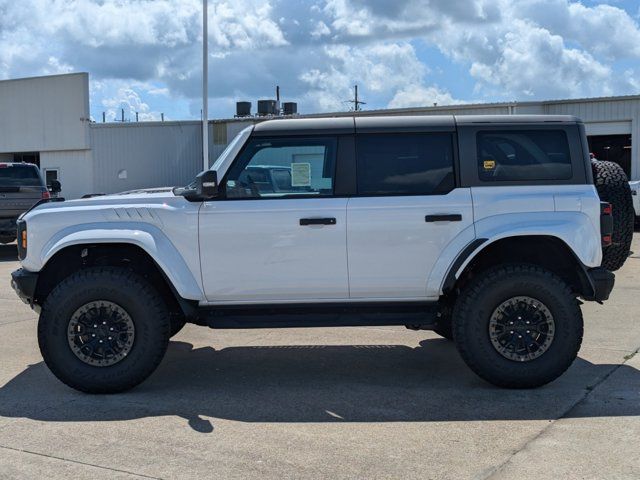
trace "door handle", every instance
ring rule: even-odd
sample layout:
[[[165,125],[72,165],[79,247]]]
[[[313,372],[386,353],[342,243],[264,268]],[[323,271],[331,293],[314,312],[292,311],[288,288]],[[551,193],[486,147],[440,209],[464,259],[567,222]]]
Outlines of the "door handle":
[[[334,225],[337,223],[336,218],[304,218],[300,219],[300,226],[321,225]]]
[[[462,214],[436,214],[434,215],[429,215],[425,216],[425,222],[445,222],[462,221]]]

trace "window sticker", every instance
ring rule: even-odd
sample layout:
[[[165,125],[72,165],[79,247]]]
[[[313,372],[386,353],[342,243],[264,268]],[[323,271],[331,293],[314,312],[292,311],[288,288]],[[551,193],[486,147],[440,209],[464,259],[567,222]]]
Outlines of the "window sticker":
[[[496,167],[496,161],[494,160],[484,160],[483,165],[484,170],[494,170]]]
[[[294,187],[306,187],[311,186],[311,163],[304,163],[291,163],[291,185]]]

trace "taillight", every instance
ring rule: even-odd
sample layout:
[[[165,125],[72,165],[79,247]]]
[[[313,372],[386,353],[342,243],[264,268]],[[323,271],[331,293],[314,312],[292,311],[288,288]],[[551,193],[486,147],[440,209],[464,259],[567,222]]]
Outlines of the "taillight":
[[[613,243],[612,239],[613,227],[613,218],[612,214],[613,210],[611,204],[606,202],[601,202],[600,228],[601,230],[601,241],[602,247],[608,247]]]
[[[50,192],[47,190],[46,190],[42,192],[42,199],[50,199],[51,197]]]

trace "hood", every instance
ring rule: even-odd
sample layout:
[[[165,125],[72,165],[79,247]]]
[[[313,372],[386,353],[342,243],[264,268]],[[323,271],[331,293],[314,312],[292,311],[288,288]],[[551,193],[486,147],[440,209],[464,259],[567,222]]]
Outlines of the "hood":
[[[104,195],[99,194],[86,198],[71,200],[49,201],[38,204],[31,211],[37,210],[39,212],[46,210],[53,210],[83,207],[96,208],[114,206],[139,205],[150,204],[158,204],[175,201],[176,197],[172,187],[164,187],[160,188],[156,188],[133,190],[119,193]],[[24,216],[31,212],[25,212]]]

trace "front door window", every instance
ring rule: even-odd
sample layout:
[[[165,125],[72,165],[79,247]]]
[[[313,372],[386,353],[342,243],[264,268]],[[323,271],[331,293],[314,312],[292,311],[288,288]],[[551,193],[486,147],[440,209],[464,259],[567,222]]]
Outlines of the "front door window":
[[[313,197],[331,196],[333,192],[336,148],[336,140],[331,138],[269,139],[257,139],[251,140],[240,157],[231,168],[226,180],[226,198],[268,198],[308,196]]]

